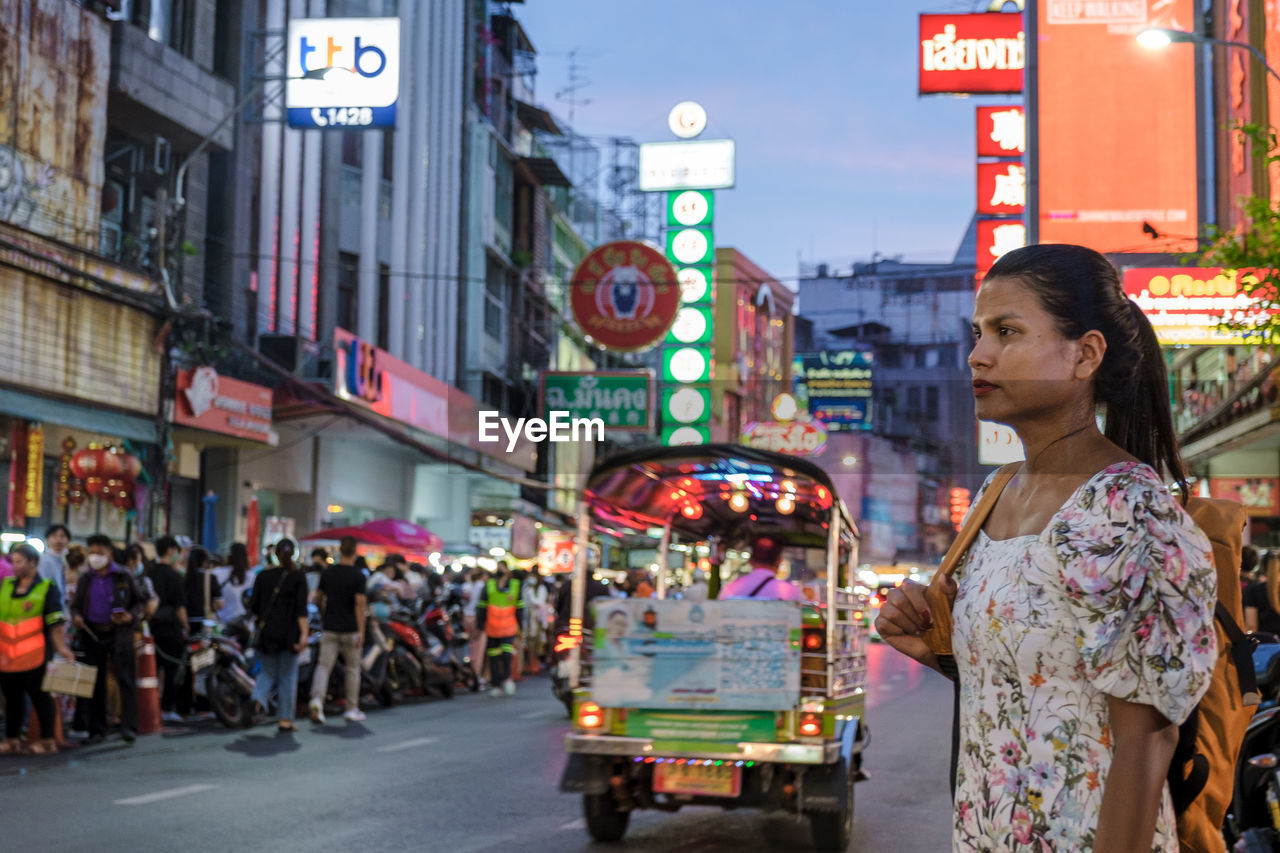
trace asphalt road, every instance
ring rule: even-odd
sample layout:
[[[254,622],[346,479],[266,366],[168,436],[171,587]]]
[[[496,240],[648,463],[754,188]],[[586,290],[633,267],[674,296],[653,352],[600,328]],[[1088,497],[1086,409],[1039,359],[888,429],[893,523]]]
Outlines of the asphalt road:
[[[431,700],[370,713],[364,724],[303,725],[297,736],[277,736],[272,726],[239,733],[208,723],[140,738],[133,748],[113,742],[52,757],[0,758],[0,849],[31,851],[185,851],[269,850],[273,853],[411,849],[454,853],[570,851],[762,851],[811,849],[807,824],[792,816],[693,808],[676,813],[638,812],[622,845],[592,845],[584,829],[578,797],[557,792],[567,723],[544,678],[523,681],[513,698],[461,695],[451,701]],[[853,850],[875,853],[939,853],[950,845],[950,805],[946,778],[951,700],[949,684],[880,645],[871,652],[869,781],[857,785]]]

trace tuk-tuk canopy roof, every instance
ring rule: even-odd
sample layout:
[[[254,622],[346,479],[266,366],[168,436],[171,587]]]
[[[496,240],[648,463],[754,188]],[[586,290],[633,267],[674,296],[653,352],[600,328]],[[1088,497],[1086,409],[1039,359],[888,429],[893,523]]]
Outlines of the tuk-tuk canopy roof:
[[[848,544],[858,533],[825,471],[806,460],[770,451],[728,444],[709,444],[661,448],[648,448],[621,453],[599,463],[589,475],[583,494],[597,523],[602,527],[635,530],[664,526],[670,518],[673,533],[688,541],[716,537],[728,547],[748,546],[755,536],[767,533],[777,535],[793,546],[826,548],[833,509],[840,511],[842,539]]]

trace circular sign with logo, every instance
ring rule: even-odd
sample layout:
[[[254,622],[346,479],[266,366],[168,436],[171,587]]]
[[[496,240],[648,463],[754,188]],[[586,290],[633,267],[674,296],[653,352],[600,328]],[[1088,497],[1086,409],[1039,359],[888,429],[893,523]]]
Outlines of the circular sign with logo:
[[[678,104],[670,111],[668,119],[669,128],[673,134],[682,139],[694,138],[703,132],[707,123],[707,112],[698,102],[686,101]]]
[[[680,307],[680,291],[674,267],[657,249],[636,241],[618,241],[597,247],[577,267],[570,283],[571,305],[574,318],[585,334],[601,348],[625,352],[647,349],[662,340],[674,322]]]

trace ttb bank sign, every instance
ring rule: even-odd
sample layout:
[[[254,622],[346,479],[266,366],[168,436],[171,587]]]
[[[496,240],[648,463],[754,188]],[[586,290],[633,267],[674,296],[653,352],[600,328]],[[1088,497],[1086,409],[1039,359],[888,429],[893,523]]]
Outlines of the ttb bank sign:
[[[345,129],[394,126],[400,74],[400,23],[398,18],[310,18],[290,20],[288,28],[286,83],[286,102],[289,126],[297,128]]]

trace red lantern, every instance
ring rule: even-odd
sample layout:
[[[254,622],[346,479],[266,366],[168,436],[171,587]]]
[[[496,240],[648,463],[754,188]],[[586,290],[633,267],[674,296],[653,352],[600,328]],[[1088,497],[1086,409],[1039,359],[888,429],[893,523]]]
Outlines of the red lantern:
[[[103,477],[114,477],[133,480],[141,473],[141,461],[129,454],[97,448],[81,450],[73,455],[70,462],[70,470],[73,475],[80,478],[86,478],[94,476]]]
[[[114,494],[111,499],[112,505],[118,509],[124,511],[132,508],[133,502],[131,497],[128,493],[122,492]]]
[[[102,494],[106,486],[106,482],[101,476],[89,476],[85,478],[84,490],[89,494],[96,497]]]
[[[68,498],[71,504],[77,507],[83,505],[85,498],[84,492],[79,488],[72,488],[68,494]]]

